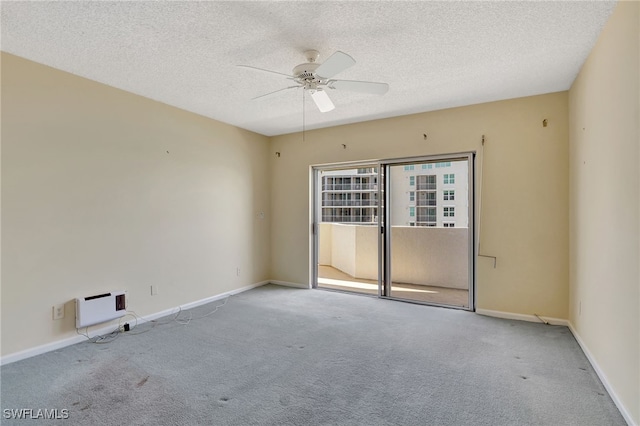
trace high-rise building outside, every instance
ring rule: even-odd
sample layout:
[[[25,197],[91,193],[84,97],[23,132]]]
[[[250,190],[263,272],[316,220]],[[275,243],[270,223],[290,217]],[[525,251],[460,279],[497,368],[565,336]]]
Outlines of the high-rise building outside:
[[[466,161],[445,161],[433,163],[421,163],[390,166],[391,179],[391,218],[393,226],[468,227],[468,166]],[[320,175],[321,211],[321,221],[339,223],[378,224],[378,181],[377,168],[370,167],[345,170],[322,171]]]
[[[393,226],[467,227],[468,227],[468,161],[444,161],[433,163],[421,163],[406,165],[391,166],[391,203],[392,211],[391,218]]]
[[[321,214],[322,222],[377,224],[378,218],[378,175],[377,168],[368,167],[348,170],[328,171],[322,171],[320,184],[321,198]]]

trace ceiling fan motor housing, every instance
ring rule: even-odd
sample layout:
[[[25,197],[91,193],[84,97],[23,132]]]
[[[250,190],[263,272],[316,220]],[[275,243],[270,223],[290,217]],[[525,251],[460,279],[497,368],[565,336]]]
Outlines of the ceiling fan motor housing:
[[[314,63],[304,63],[299,65],[298,65],[293,69],[292,74],[297,79],[304,80],[308,80],[316,78],[314,73],[316,69],[320,66],[320,64]]]

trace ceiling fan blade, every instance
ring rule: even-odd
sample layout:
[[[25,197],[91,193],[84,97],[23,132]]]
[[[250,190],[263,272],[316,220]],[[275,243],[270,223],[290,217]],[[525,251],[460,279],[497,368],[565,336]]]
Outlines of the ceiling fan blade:
[[[237,65],[237,67],[239,67],[251,69],[264,72],[282,75],[290,78],[294,78],[294,76],[287,74],[260,68],[255,67],[246,65]]]
[[[388,91],[389,87],[388,83],[368,82],[362,81],[340,80],[334,80],[329,82],[329,87],[336,89],[371,94],[377,94],[381,95],[384,94]]]
[[[294,88],[297,88],[301,86],[291,86],[280,89],[261,95],[258,96],[251,99],[253,100],[265,97],[282,91]]]
[[[322,90],[316,90],[311,92],[311,96],[318,108],[322,112],[327,112],[333,110],[335,107],[333,103],[326,92]]]
[[[340,51],[336,51],[325,61],[315,70],[315,74],[323,78],[328,79],[354,65],[356,62],[352,57],[345,53]]]

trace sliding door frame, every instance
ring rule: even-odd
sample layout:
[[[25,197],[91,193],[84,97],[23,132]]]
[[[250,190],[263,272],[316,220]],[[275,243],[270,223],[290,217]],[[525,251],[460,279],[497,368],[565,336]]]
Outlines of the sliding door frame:
[[[367,161],[359,161],[336,163],[315,165],[311,166],[312,179],[313,187],[311,208],[313,209],[312,220],[313,252],[311,256],[311,273],[312,277],[311,282],[311,288],[318,289],[318,272],[319,250],[319,227],[321,211],[321,205],[319,187],[321,183],[319,177],[321,171],[333,171],[357,168],[372,167],[378,168],[378,230],[381,226],[380,191],[380,164],[379,160],[369,160]],[[378,297],[381,297],[381,276],[379,272],[378,277]],[[359,294],[368,295],[365,293],[357,293]]]
[[[379,267],[383,270],[380,276],[382,282],[379,286],[380,297],[389,299],[405,301],[420,304],[466,310],[475,311],[475,227],[475,164],[475,151],[458,153],[399,158],[380,160],[379,165],[379,176],[384,175],[384,182],[379,184],[379,188],[384,190],[384,214],[379,216],[382,220],[380,226],[381,241],[379,245]],[[448,160],[466,160],[468,165],[468,228],[468,307],[464,307],[412,300],[392,297],[391,288],[392,283],[391,272],[391,221],[393,213],[386,206],[391,206],[391,191],[385,189],[390,187],[391,178],[390,167],[420,163],[434,163]]]
[[[395,300],[400,300],[414,303],[473,311],[476,309],[476,246],[475,199],[476,195],[475,180],[475,151],[448,154],[420,156],[337,163],[315,165],[311,166],[313,190],[313,200],[310,204],[313,210],[311,227],[313,241],[312,245],[311,266],[311,288],[318,288],[319,232],[319,224],[321,220],[321,204],[319,188],[320,182],[319,176],[321,171],[327,171],[366,167],[377,167],[378,175],[378,297]],[[389,166],[428,162],[432,163],[446,160],[466,160],[468,165],[468,222],[468,292],[469,296],[468,307],[463,307],[395,298],[391,296],[391,221],[391,214],[388,210],[391,194],[388,190],[390,182]]]

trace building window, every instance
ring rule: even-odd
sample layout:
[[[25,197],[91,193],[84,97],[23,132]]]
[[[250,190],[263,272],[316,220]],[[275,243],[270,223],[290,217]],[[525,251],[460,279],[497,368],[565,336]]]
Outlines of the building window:
[[[443,227],[451,227],[449,228],[455,227],[455,223],[443,223]]]
[[[415,202],[415,192],[411,191],[410,193],[409,191],[409,201],[411,202]]]
[[[422,164],[421,168],[424,170],[430,169],[432,168],[432,164]]]
[[[414,165],[405,165],[404,167],[404,171],[413,171],[414,169]]]
[[[409,179],[409,185],[411,186],[415,186],[415,176],[410,176]]]
[[[409,222],[409,226],[414,227],[415,226],[415,222]]]
[[[443,193],[443,199],[446,201],[454,201],[455,199],[455,191],[453,190],[444,190]]]
[[[409,211],[410,217],[415,217],[415,207],[409,207]]]
[[[455,182],[455,174],[445,174],[443,175],[444,179],[444,184],[454,184]]]
[[[454,217],[455,215],[455,207],[444,207],[444,217]]]
[[[426,207],[418,206],[417,211],[417,217],[416,221],[418,226],[435,226],[437,218],[436,211],[436,207]]]
[[[419,175],[417,181],[417,190],[435,190],[436,188],[436,175]]]
[[[436,206],[437,202],[436,197],[436,191],[418,191],[417,206]],[[418,182],[418,189],[420,189],[420,182]]]

